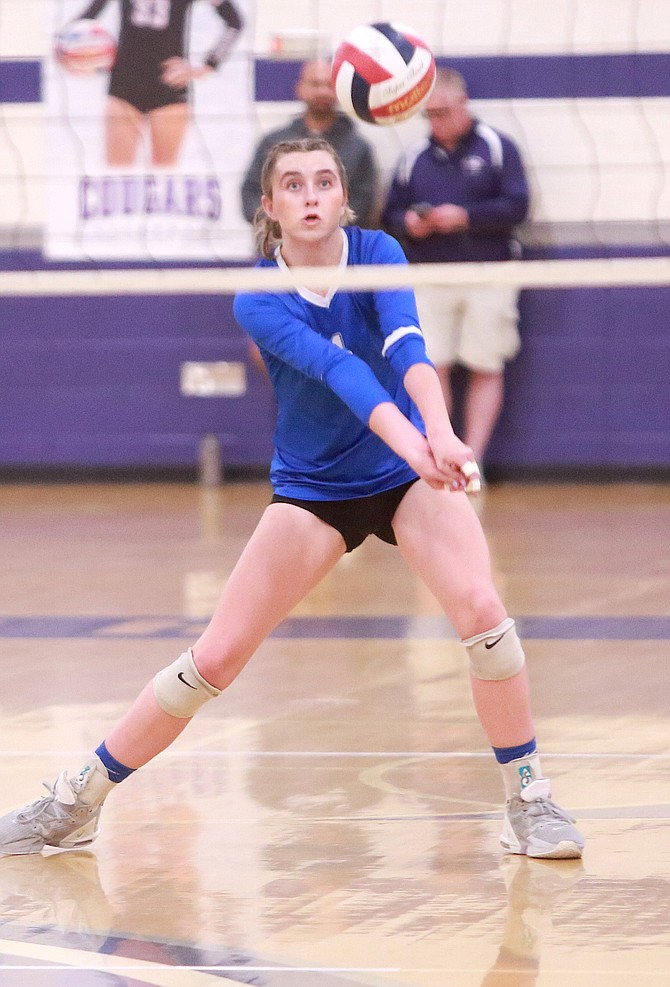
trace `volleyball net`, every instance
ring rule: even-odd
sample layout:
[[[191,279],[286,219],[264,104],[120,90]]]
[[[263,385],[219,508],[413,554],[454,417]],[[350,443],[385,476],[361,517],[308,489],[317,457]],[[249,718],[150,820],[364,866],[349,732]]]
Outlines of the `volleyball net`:
[[[3,36],[3,74],[0,85],[0,243],[42,247],[47,258],[58,260],[241,260],[252,256],[251,235],[240,211],[240,182],[257,140],[301,111],[293,90],[301,61],[314,56],[329,57],[340,39],[358,23],[379,20],[408,22],[431,46],[439,63],[454,66],[464,74],[475,114],[516,141],[521,150],[531,185],[532,212],[523,236],[531,245],[600,245],[626,253],[631,248],[670,249],[670,20],[659,0],[463,0],[428,0],[409,11],[402,0],[360,0],[334,5],[323,0],[236,0],[245,24],[225,63],[205,80],[194,84],[193,115],[178,166],[168,174],[151,172],[149,135],[144,134],[138,162],[121,174],[107,173],[102,154],[108,76],[71,76],[55,63],[49,49],[55,32],[85,6],[84,0],[0,0],[0,26]],[[372,145],[379,168],[382,197],[400,153],[426,135],[426,121],[415,118],[393,128],[359,124],[360,133]],[[201,63],[220,27],[208,4],[195,2],[189,32],[189,56],[194,64]],[[40,82],[15,102],[3,95],[28,76]],[[114,30],[120,4],[110,2],[99,17]],[[29,38],[36,48],[31,62]]]
[[[216,268],[170,268],[10,271],[0,272],[0,297],[159,295],[194,295],[233,294],[240,291],[259,292],[291,291],[297,288],[316,289],[326,287],[349,291],[389,290],[434,285],[467,287],[502,286],[523,289],[654,287],[670,285],[670,256],[595,258],[468,263],[397,265],[365,265],[346,267],[296,267],[287,270],[236,266]]]
[[[476,264],[425,264],[277,269],[237,267],[0,271],[0,322],[3,326],[4,368],[0,410],[6,425],[0,436],[0,467],[113,469],[178,469],[198,467],[204,483],[218,483],[223,471],[246,470],[270,462],[274,409],[271,390],[233,316],[230,295],[239,291],[274,292],[335,287],[348,291],[419,289],[422,285],[513,286],[520,289],[521,351],[506,367],[506,401],[485,461],[488,479],[630,479],[637,476],[667,479],[670,456],[667,385],[670,350],[666,316],[670,292],[670,256],[602,259],[513,261]],[[455,429],[462,435],[462,374],[455,372]]]
[[[670,261],[670,18],[660,0],[425,0],[409,10],[406,0],[235,0],[245,24],[223,65],[193,85],[190,120],[177,163],[169,168],[153,168],[151,133],[144,120],[137,158],[128,169],[111,168],[104,154],[109,75],[68,75],[52,56],[53,36],[85,7],[85,0],[0,0],[0,249],[0,317],[3,333],[0,463],[190,464],[201,436],[216,435],[226,463],[266,462],[273,410],[267,382],[252,366],[243,336],[234,324],[229,297],[239,291],[290,291],[298,287],[368,291],[429,285],[512,286],[521,290],[521,353],[508,367],[508,398],[490,462],[511,472],[539,467],[647,468],[669,463],[667,310]],[[497,263],[271,270],[254,268],[252,231],[242,215],[241,182],[258,140],[302,111],[293,91],[303,61],[328,57],[356,24],[376,21],[406,22],[431,45],[439,65],[456,68],[466,79],[474,115],[517,142],[532,190],[530,219],[518,231],[524,259]],[[418,116],[395,127],[356,124],[378,163],[381,204],[400,155],[427,135],[427,122]],[[201,64],[222,30],[211,3],[193,2],[186,31],[191,64]],[[160,18],[179,5],[140,2],[125,6]],[[122,4],[109,0],[99,18],[117,32]]]

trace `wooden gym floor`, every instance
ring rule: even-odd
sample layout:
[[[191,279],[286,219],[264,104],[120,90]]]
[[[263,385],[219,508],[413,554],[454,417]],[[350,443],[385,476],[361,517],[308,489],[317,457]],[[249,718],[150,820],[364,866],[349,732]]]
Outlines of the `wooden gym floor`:
[[[668,716],[670,652],[670,487],[661,485],[552,486],[503,484],[488,490],[483,512],[500,590],[519,623],[531,671],[539,741],[557,800],[575,813],[588,841],[583,862],[541,862],[503,855],[497,841],[502,811],[499,776],[472,710],[462,649],[429,593],[406,572],[397,551],[372,539],[342,564],[267,641],[228,693],[206,707],[172,749],[124,783],[104,808],[102,834],[92,851],[0,859],[0,986],[5,987],[213,987],[221,983],[275,987],[668,987],[670,983],[670,810]],[[0,485],[2,532],[0,812],[33,800],[64,766],[74,771],[155,671],[176,657],[196,636],[270,493],[267,485],[239,483],[212,490],[181,484]]]

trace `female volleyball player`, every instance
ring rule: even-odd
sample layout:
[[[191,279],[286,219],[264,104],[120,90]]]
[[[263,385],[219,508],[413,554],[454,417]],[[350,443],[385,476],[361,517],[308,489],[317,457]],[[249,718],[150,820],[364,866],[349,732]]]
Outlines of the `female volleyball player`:
[[[121,0],[121,21],[116,58],[111,71],[106,114],[106,159],[108,165],[128,167],[135,162],[146,122],[150,134],[151,163],[156,166],[172,166],[177,160],[190,119],[189,84],[215,70],[227,56],[242,26],[239,10],[231,0],[209,0],[225,24],[222,35],[201,66],[192,66],[185,55],[187,21],[194,0],[163,0],[159,3],[142,0]],[[109,0],[93,0],[80,15],[81,19],[96,18]]]
[[[397,546],[410,567],[431,588],[462,640],[469,660],[475,707],[501,768],[507,802],[501,842],[507,851],[539,857],[579,857],[584,843],[569,817],[551,801],[549,781],[543,777],[535,743],[524,654],[515,629],[493,585],[486,542],[477,517],[464,491],[473,468],[471,451],[455,436],[447,414],[438,377],[426,355],[412,291],[342,292],[327,287],[328,266],[406,262],[398,244],[383,232],[344,227],[350,218],[345,170],[332,148],[320,138],[278,144],[270,152],[263,171],[263,197],[256,223],[262,267],[324,267],[324,289],[238,295],[235,316],[259,346],[276,390],[278,413],[272,469],[273,497],[230,576],[209,625],[195,645],[157,675],[74,778],[62,772],[48,795],[0,820],[0,853],[33,853],[49,847],[77,848],[93,841],[102,803],[112,789],[174,741],[200,707],[232,683],[262,641],[341,558],[371,534]]]

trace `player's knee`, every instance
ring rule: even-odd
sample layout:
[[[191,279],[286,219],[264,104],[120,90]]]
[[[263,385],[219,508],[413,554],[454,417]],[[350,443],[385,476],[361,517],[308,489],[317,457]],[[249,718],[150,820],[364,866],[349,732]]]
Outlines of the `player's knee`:
[[[157,673],[152,682],[154,695],[160,707],[168,714],[178,718],[191,718],[207,701],[220,695],[221,691],[206,681],[195,666],[192,650],[188,649],[173,663]]]
[[[466,648],[470,662],[470,669],[474,677],[485,680],[502,680],[510,678],[517,674],[523,669],[525,662],[525,655],[515,627],[515,621],[509,617],[490,630],[461,641]]]

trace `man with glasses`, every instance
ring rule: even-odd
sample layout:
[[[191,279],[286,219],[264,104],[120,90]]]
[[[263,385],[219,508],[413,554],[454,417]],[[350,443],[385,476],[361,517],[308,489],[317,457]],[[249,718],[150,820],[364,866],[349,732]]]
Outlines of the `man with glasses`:
[[[514,227],[525,219],[529,204],[528,184],[519,150],[510,138],[475,118],[470,111],[465,80],[455,69],[438,69],[435,87],[423,111],[431,129],[427,139],[405,151],[397,165],[383,214],[383,225],[403,242],[409,260],[416,263],[501,261],[518,255],[518,246],[512,238]],[[503,404],[505,362],[515,356],[519,349],[517,289],[502,286],[464,287],[429,285],[417,288],[416,301],[428,351],[438,371],[448,409],[452,411],[451,370],[456,363],[466,368],[468,376],[465,398],[463,439],[481,463]]]

